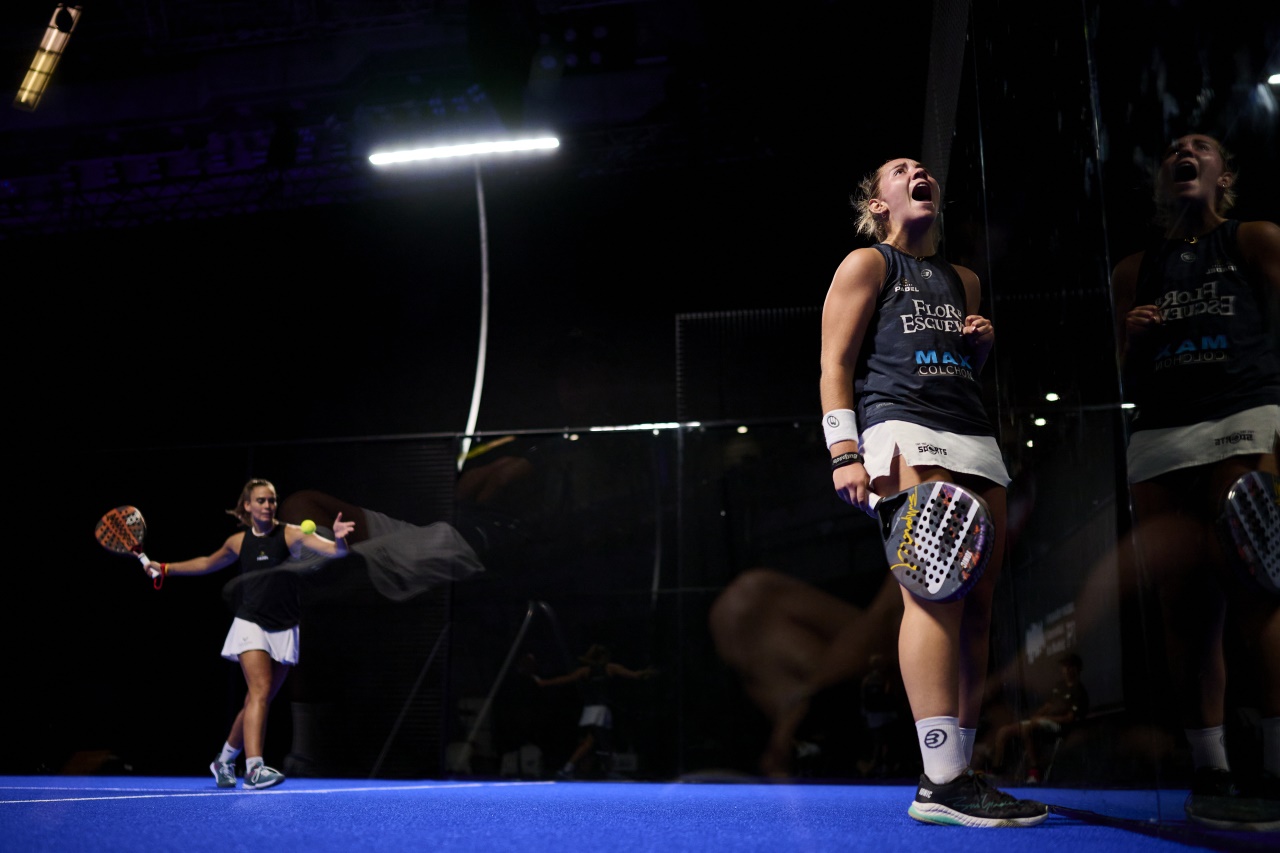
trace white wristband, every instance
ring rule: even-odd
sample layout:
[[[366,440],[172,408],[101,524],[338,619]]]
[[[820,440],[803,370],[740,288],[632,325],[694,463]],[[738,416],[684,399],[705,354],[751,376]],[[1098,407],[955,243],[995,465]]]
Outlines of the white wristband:
[[[828,449],[836,443],[842,441],[860,442],[854,410],[847,409],[838,409],[827,412],[823,417],[823,428]]]

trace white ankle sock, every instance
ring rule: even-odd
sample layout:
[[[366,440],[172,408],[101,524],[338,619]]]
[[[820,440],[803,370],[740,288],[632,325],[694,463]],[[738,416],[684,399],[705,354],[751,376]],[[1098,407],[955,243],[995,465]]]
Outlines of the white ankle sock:
[[[925,775],[936,784],[945,784],[955,779],[968,767],[961,741],[958,717],[940,716],[921,719],[915,722]]]
[[[1209,728],[1184,730],[1190,746],[1193,767],[1198,768],[1210,767],[1226,770],[1230,769],[1225,749],[1224,726],[1217,726]]]
[[[241,752],[239,748],[232,747],[229,743],[225,743],[223,748],[217,759],[218,763],[226,764],[234,761]]]
[[[959,729],[962,747],[967,765],[972,765],[973,753],[976,736],[976,728],[965,728],[963,727]]]
[[[255,767],[264,765],[264,758],[260,756],[246,757],[246,775],[250,775]]]

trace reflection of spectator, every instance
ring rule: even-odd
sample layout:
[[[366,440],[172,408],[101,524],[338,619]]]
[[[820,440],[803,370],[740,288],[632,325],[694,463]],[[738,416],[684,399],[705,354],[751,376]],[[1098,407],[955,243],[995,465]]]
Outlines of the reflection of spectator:
[[[611,661],[609,650],[603,645],[593,644],[580,659],[584,665],[568,673],[548,679],[532,676],[539,687],[555,686],[575,683],[583,685],[584,705],[578,724],[582,734],[579,744],[557,776],[561,779],[572,779],[579,764],[594,751],[608,755],[612,753],[612,737],[613,720],[610,684],[611,679],[619,677],[638,680],[647,679],[657,674],[657,670],[651,667],[636,671]]]
[[[1052,687],[1048,698],[1029,718],[1007,724],[997,731],[992,761],[994,769],[1002,768],[1009,742],[1017,736],[1021,739],[1028,765],[1027,783],[1034,784],[1041,781],[1042,765],[1036,742],[1037,732],[1046,732],[1055,736],[1063,736],[1070,727],[1088,715],[1089,699],[1087,690],[1080,679],[1083,660],[1073,652],[1060,658],[1060,678]]]
[[[806,582],[773,569],[754,568],[741,573],[712,604],[708,623],[719,655],[741,678],[746,692],[772,725],[769,739],[759,761],[760,772],[777,778],[792,775],[797,731],[809,713],[814,698],[826,689],[861,676],[875,649],[893,649],[890,631],[901,620],[902,602],[898,584],[886,570],[866,607],[859,607]]]

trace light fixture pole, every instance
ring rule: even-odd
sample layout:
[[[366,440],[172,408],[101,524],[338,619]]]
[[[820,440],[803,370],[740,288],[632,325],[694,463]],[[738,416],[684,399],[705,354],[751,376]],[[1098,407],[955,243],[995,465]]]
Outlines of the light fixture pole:
[[[481,258],[481,311],[476,372],[469,412],[457,465],[460,471],[470,450],[482,396],[486,364],[489,323],[489,243],[480,157],[502,154],[553,150],[559,146],[559,140],[551,136],[525,139],[418,148],[371,154],[368,159],[372,164],[381,167],[461,157],[471,157],[473,161],[475,186],[478,211]]]
[[[469,452],[478,417],[485,373],[489,319],[489,254],[487,220],[480,161],[477,157],[474,162],[475,189],[478,209],[481,262],[481,309],[476,370],[471,402],[466,426],[457,462],[458,471],[462,468]]]

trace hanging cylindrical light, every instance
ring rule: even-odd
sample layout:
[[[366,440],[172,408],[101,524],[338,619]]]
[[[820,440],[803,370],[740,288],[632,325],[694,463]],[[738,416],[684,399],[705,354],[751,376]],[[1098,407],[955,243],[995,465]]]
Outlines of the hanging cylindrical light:
[[[57,64],[82,13],[82,7],[58,3],[47,28],[13,103],[14,107],[28,111],[34,111],[48,86]]]

